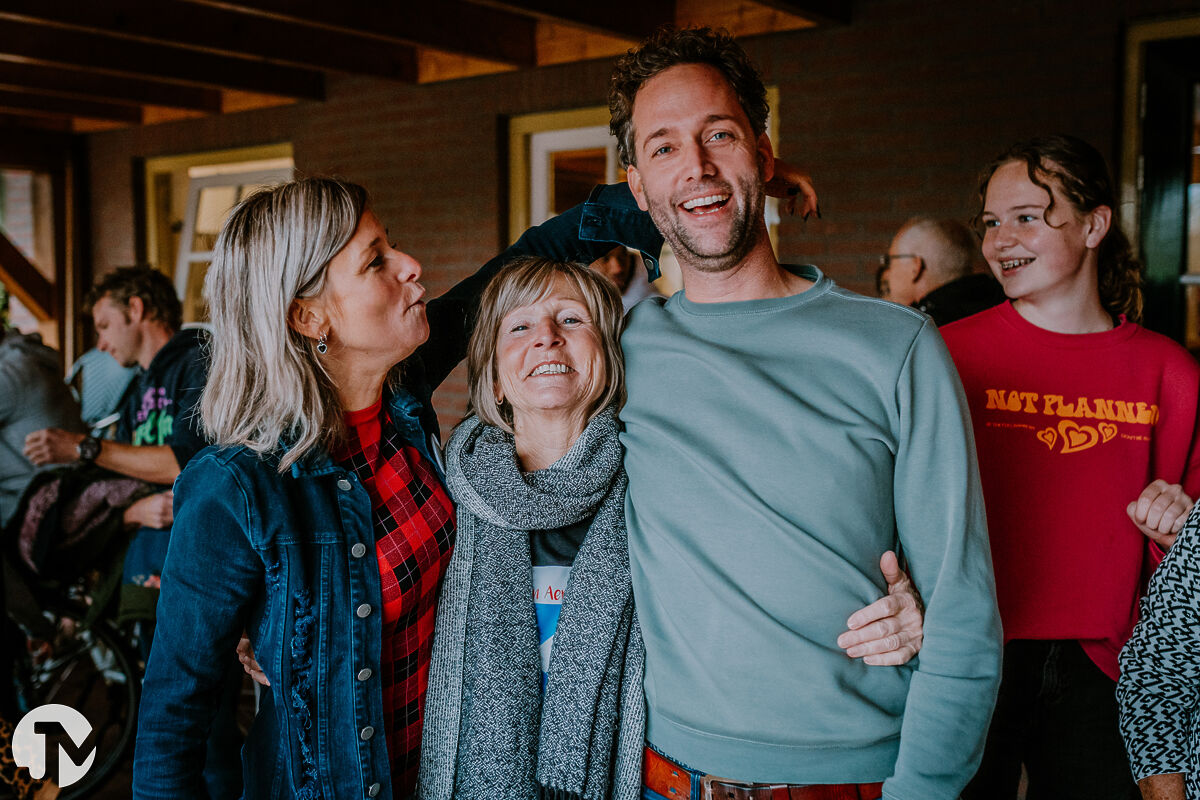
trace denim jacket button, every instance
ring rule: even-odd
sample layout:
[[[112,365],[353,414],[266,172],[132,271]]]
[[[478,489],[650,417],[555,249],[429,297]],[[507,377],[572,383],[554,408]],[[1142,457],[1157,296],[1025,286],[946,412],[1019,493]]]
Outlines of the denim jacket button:
[[[365,741],[371,739],[375,732],[373,726],[366,726],[361,730],[360,735],[361,739]]]
[[[362,558],[366,553],[366,545],[360,542],[354,544],[351,549],[351,555],[355,558]]]
[[[377,782],[370,785],[367,789],[367,793],[369,797],[376,797],[381,790],[381,784]]]
[[[357,680],[361,682],[365,681],[370,679],[373,673],[370,668],[362,668],[357,674]]]
[[[362,604],[356,609],[356,613],[359,618],[365,618],[369,616],[372,611],[372,607],[368,604]]]
[[[351,489],[351,485],[350,481],[344,478],[342,478],[337,481],[337,485],[338,489],[344,491],[348,491]]]

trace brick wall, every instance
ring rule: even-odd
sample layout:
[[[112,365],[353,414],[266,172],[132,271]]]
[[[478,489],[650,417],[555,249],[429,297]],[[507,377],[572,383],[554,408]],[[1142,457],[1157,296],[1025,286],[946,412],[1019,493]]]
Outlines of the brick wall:
[[[1125,25],[1130,21],[1184,12],[1200,14],[1200,0],[1022,0],[991,4],[937,0],[855,0],[855,20],[850,26],[761,37],[744,42],[770,82],[780,86],[780,154],[812,169],[821,197],[823,221],[785,220],[780,231],[781,258],[813,261],[849,288],[870,291],[876,257],[905,218],[918,213],[967,218],[973,211],[975,174],[1005,144],[1034,133],[1066,131],[1088,138],[1116,163]],[[93,219],[93,262],[98,273],[134,259],[133,158],[291,140],[300,172],[336,175],[363,183],[374,193],[376,211],[403,248],[425,265],[425,284],[436,295],[505,245],[501,201],[507,190],[501,141],[506,115],[602,104],[611,62],[606,60],[422,86],[407,86],[363,78],[330,77],[327,101],[91,135],[89,139]],[[439,406],[445,424],[458,420],[466,396],[461,372],[440,391]]]

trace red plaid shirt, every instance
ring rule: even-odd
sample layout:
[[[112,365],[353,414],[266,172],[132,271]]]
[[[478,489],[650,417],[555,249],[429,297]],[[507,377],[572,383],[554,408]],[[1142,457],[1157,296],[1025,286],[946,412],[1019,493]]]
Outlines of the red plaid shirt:
[[[381,651],[381,676],[388,752],[390,758],[394,797],[403,799],[415,792],[424,707],[439,586],[450,558],[455,530],[454,506],[431,465],[395,433],[381,401],[366,409],[346,414],[347,443],[336,455],[337,463],[359,476],[371,499],[383,604],[383,639]]]

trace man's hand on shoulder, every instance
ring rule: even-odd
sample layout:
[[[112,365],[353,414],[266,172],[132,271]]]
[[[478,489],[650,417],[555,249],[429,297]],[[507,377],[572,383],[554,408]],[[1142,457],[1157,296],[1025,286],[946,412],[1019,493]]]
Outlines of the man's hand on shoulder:
[[[24,456],[36,466],[71,463],[79,459],[78,445],[85,438],[84,434],[71,432],[55,428],[47,428],[27,434],[24,444]]]
[[[1168,484],[1165,480],[1159,479],[1149,484],[1137,499],[1127,505],[1127,514],[1141,532],[1165,550],[1170,548],[1187,519],[1193,504],[1193,499],[1185,493],[1180,484]]]
[[[919,595],[908,574],[901,569],[895,553],[887,550],[880,559],[880,568],[888,584],[888,595],[851,615],[847,621],[848,630],[839,636],[837,642],[851,658],[863,658],[864,663],[872,665],[902,665],[915,657],[922,647],[924,609]]]

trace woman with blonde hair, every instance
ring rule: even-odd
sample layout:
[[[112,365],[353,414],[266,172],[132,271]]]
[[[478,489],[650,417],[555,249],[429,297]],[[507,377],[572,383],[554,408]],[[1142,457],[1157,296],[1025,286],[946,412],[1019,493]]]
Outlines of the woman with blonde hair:
[[[458,509],[458,538],[439,604],[420,772],[421,800],[635,800],[641,796],[646,717],[642,683],[644,650],[634,606],[624,509],[626,486],[618,413],[624,401],[624,363],[619,343],[623,305],[614,287],[597,272],[544,258],[522,258],[503,268],[486,288],[468,354],[471,412],[446,445],[447,483]],[[904,625],[893,644],[871,641],[864,654],[882,650],[902,664],[919,648],[921,615],[914,613],[887,620]],[[902,577],[889,591],[912,592]],[[873,607],[866,617],[886,615]]]
[[[426,305],[419,263],[393,246],[361,187],[336,180],[306,179],[255,193],[233,210],[218,240],[205,286],[213,325],[212,370],[201,404],[205,429],[215,444],[191,462],[175,486],[175,521],[158,608],[160,626],[147,668],[134,769],[135,797],[197,797],[206,736],[227,658],[245,629],[269,683],[242,753],[247,797],[407,797],[415,785],[436,599],[455,536],[454,507],[443,484],[432,391],[465,355],[470,313],[487,278],[512,256],[534,251],[591,261],[612,244],[579,240],[580,207],[532,231],[478,273]],[[656,250],[658,234],[631,212],[628,244]],[[626,189],[603,190],[593,200],[634,209]]]
[[[623,186],[597,189],[586,209],[611,209],[612,230],[582,206],[526,233],[513,247],[427,306],[418,262],[391,244],[362,187],[334,180],[308,179],[257,192],[235,207],[219,236],[205,286],[213,327],[211,377],[201,402],[205,428],[214,445],[191,461],[175,486],[175,522],[158,604],[159,630],[147,667],[134,768],[135,798],[178,798],[198,796],[206,735],[223,677],[221,665],[246,630],[269,691],[264,693],[242,755],[247,797],[408,797],[415,789],[438,592],[455,542],[455,510],[444,484],[432,392],[464,356],[478,297],[489,277],[512,257],[538,252],[557,259],[590,262],[619,242],[653,253],[662,240]]]

